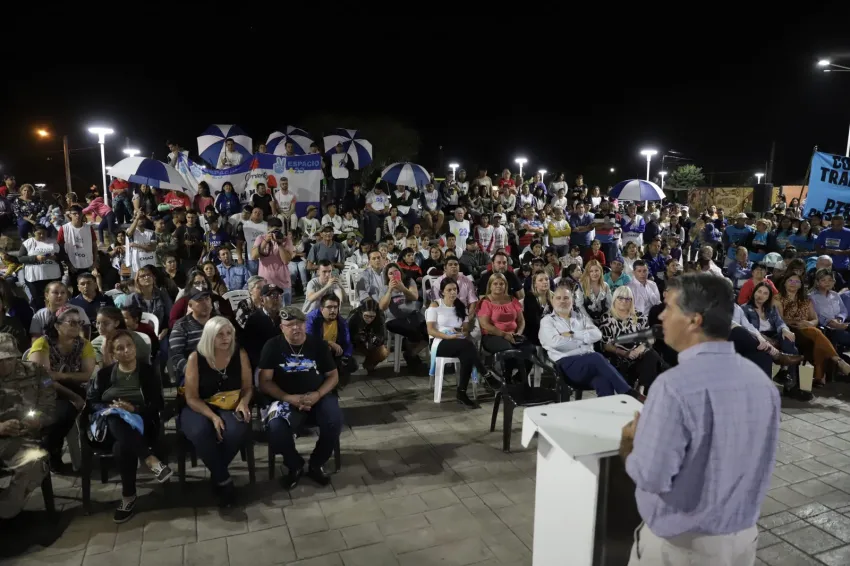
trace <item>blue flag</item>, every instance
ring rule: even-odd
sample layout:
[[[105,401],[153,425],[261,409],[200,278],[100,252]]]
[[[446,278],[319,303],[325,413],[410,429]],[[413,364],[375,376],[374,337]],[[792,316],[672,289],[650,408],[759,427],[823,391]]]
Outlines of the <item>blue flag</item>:
[[[816,152],[812,159],[806,208],[804,212],[805,216],[820,214],[828,220],[835,214],[846,215],[850,214],[850,157],[839,156],[820,152]]]

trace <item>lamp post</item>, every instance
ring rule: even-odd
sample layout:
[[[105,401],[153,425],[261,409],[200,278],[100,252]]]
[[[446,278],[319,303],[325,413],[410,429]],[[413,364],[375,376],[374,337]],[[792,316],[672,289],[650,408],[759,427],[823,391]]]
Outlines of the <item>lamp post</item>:
[[[755,175],[757,179],[757,184],[761,184],[761,180],[763,176],[764,178],[764,173],[756,173]]]
[[[108,192],[106,180],[105,147],[104,149],[105,140],[105,136],[113,134],[114,130],[110,128],[100,127],[91,127],[87,129],[89,132],[98,136],[98,143],[100,144],[102,180],[103,184],[104,202],[108,202]]]
[[[547,170],[545,169],[544,169],[537,170],[541,177],[541,182],[545,181],[544,180],[545,175],[547,172]]]
[[[850,72],[850,67],[833,63],[828,59],[822,59],[817,62],[817,66],[822,68],[823,72]],[[850,157],[850,129],[848,129],[848,136],[845,154],[846,157]]]
[[[668,174],[667,171],[659,171],[659,175],[661,176],[661,188],[663,191],[664,186],[665,176]]]
[[[123,150],[123,153],[129,156],[129,157],[133,157],[140,154],[142,152],[140,151],[141,150],[128,148]]]
[[[520,167],[519,172],[520,177],[522,177],[523,167],[523,165],[527,163],[528,161],[525,157],[520,157],[515,159],[515,162],[520,165],[518,166]]]
[[[72,192],[69,158],[68,136],[62,136],[63,147],[64,167],[65,172],[66,188],[68,193]],[[46,139],[52,137],[48,129],[40,128],[36,130],[36,134],[42,139]]]
[[[455,162],[449,164],[449,168],[451,168],[452,172],[453,179],[457,180],[456,179],[456,171],[459,167],[459,164]]]
[[[646,180],[649,181],[650,171],[650,166],[651,158],[658,153],[656,149],[645,149],[640,152],[642,156],[646,156],[647,167],[646,172]]]
[[[615,168],[613,167],[612,166],[609,170],[610,173],[613,174],[615,173]]]

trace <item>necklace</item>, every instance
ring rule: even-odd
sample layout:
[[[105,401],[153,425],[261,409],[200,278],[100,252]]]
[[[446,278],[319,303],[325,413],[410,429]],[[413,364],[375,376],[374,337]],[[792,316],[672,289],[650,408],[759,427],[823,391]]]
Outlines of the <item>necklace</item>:
[[[298,350],[296,353],[295,348],[296,346],[292,344],[289,344],[291,350],[293,354],[294,355],[300,357],[302,356],[302,353],[304,346],[305,343],[302,343],[302,344],[298,346]]]

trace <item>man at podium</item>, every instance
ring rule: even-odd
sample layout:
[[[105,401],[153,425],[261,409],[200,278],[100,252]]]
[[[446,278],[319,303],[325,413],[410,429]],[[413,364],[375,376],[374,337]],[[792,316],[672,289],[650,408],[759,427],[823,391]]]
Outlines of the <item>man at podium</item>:
[[[641,414],[623,429],[620,451],[627,473],[636,483],[636,503],[643,522],[635,532],[629,565],[752,566],[756,560],[757,531],[756,522],[773,471],[780,418],[780,399],[775,385],[755,364],[735,353],[734,345],[728,341],[735,297],[727,280],[706,274],[689,274],[669,280],[661,319],[666,343],[679,353],[679,365],[658,376]]]

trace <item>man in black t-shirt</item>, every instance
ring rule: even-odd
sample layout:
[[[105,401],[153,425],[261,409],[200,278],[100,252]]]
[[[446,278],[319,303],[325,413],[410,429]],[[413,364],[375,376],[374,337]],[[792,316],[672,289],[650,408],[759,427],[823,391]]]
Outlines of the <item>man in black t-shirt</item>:
[[[269,216],[276,215],[276,204],[271,194],[266,191],[266,186],[262,183],[258,183],[256,187],[256,192],[251,199],[251,205],[256,208],[260,208],[263,212],[263,217],[267,220]]]
[[[298,307],[284,307],[280,313],[282,335],[268,341],[263,348],[259,363],[259,385],[261,392],[273,399],[268,418],[269,444],[274,453],[281,453],[288,473],[282,476],[281,483],[284,488],[293,489],[304,474],[304,460],[297,452],[294,436],[304,424],[312,423],[319,427],[319,438],[310,459],[306,475],[322,486],[328,485],[331,479],[321,468],[332,454],[342,428],[342,414],[334,390],[338,382],[338,372],[327,343],[307,335],[304,313]]]
[[[507,281],[509,294],[515,296],[518,300],[522,300],[524,296],[524,292],[523,287],[516,275],[512,272],[508,271],[508,256],[503,252],[496,252],[493,257],[491,268],[483,272],[478,282],[477,288],[479,297],[484,297],[487,293],[487,286],[490,276],[494,273],[500,273],[504,275]]]

